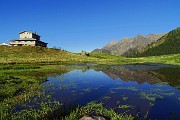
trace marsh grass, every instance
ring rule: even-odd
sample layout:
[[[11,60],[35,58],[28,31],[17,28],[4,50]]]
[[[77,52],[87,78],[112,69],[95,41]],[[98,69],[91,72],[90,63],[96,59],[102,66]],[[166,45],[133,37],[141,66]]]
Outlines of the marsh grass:
[[[180,101],[180,97],[176,98]]]
[[[52,75],[67,72],[69,68],[68,69],[61,65],[52,66],[50,67],[38,65],[26,65],[16,64],[14,65],[6,65],[8,66],[1,65],[0,68],[1,68],[0,73],[0,119],[4,120],[7,119],[39,119],[44,117],[56,109],[58,109],[59,103],[56,101],[48,101],[51,99],[51,95],[49,93],[48,95],[43,92],[45,92],[45,88],[40,84],[44,81],[45,81],[48,75]],[[46,101],[42,101],[39,105],[39,109],[32,108],[32,106],[27,106],[23,103],[29,103],[33,101],[35,102],[35,100],[40,98],[45,100]],[[27,108],[29,109],[19,110],[21,111],[16,111],[16,106],[20,106],[23,108]],[[36,98],[37,99],[32,99],[32,98]]]
[[[132,108],[133,110],[134,106],[126,104],[124,105],[118,105],[118,108],[123,109],[125,109]]]
[[[85,106],[81,107],[78,107],[74,110],[70,112],[70,115],[64,117],[63,120],[77,120],[84,116],[84,115],[89,116],[93,115],[102,116],[108,120],[132,120],[135,118],[130,115],[128,115],[124,113],[125,114],[120,114],[116,113],[113,109],[110,109],[104,108],[102,103],[99,103],[91,102],[89,103]]]
[[[127,101],[128,99],[128,97],[123,96],[122,99],[123,101]]]
[[[158,94],[149,94],[145,92],[141,92],[141,97],[150,101],[154,101],[153,102],[158,98],[163,99],[164,97]]]
[[[104,95],[103,100],[108,100],[112,97],[108,96],[105,96]]]
[[[86,92],[91,92],[93,90],[90,88],[86,88],[82,90]]]

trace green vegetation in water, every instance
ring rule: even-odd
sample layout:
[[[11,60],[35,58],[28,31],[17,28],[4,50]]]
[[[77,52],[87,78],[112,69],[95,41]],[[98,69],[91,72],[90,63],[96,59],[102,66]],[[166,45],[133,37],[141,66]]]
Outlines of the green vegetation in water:
[[[104,95],[103,100],[108,100],[112,97],[108,96],[105,96]]]
[[[163,99],[163,96],[156,94],[148,94],[144,92],[141,92],[141,97],[150,101],[154,101],[153,102],[158,98],[159,98]]]
[[[77,120],[81,118],[81,117],[86,115],[86,116],[90,115],[88,116],[93,115],[102,116],[107,119],[116,120],[132,120],[135,118],[130,115],[124,114],[119,114],[115,112],[115,111],[111,109],[107,109],[103,107],[102,103],[99,103],[91,102],[86,105],[87,106],[82,107],[78,107],[67,116],[62,119],[65,120]]]
[[[127,101],[128,99],[128,97],[123,96],[122,99],[123,101]]]
[[[149,104],[150,106],[154,106],[154,103],[150,102]]]
[[[90,88],[86,88],[82,90],[86,92],[91,92],[93,90]]]
[[[180,101],[180,97],[176,98]]]
[[[36,64],[36,65],[31,64],[33,65],[27,64],[25,65],[19,64],[15,65],[1,65],[0,68],[1,68],[0,73],[0,119],[20,119],[20,116],[22,119],[29,118],[33,118],[33,119],[37,118],[39,119],[44,117],[60,107],[59,103],[55,101],[47,101],[51,98],[50,93],[47,96],[44,92],[45,88],[43,87],[42,87],[41,83],[46,80],[47,76],[62,73],[64,73],[74,68],[69,67],[68,70],[65,66],[61,65],[46,65],[48,66],[40,65]],[[37,99],[33,99],[34,103],[38,98],[45,99],[38,105],[40,109],[35,109],[31,107],[25,106],[29,109],[25,109],[18,111],[13,110],[16,106],[20,106],[24,108],[25,108],[24,103],[33,102],[29,100],[32,98],[36,98]]]
[[[132,108],[133,110],[134,106],[125,104],[126,105],[120,105],[117,107],[121,109],[125,109]]]
[[[126,90],[137,91],[139,90],[135,87],[122,87],[120,86],[116,88],[112,88],[110,89],[121,90]]]
[[[108,91],[112,94],[117,93],[115,91],[111,90]]]
[[[116,104],[120,104],[120,101],[116,101]]]

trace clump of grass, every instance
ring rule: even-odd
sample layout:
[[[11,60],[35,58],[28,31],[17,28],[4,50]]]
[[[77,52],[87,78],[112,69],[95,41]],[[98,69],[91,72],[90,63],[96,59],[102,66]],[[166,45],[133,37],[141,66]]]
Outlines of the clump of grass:
[[[108,96],[105,96],[104,95],[103,100],[108,100],[112,97]]]
[[[126,105],[120,105],[117,107],[121,109],[134,108],[134,106],[125,104]]]
[[[7,119],[19,119],[21,115],[22,117],[20,118],[25,119],[25,116],[29,115],[29,117],[35,119],[37,113],[37,116],[41,116],[42,117],[47,115],[42,112],[44,112],[49,113],[56,109],[58,104],[58,102],[48,102],[47,100],[51,98],[50,93],[47,95],[43,95],[44,90],[45,88],[40,84],[48,77],[46,76],[64,72],[68,71],[64,68],[66,67],[56,65],[56,67],[50,66],[49,67],[45,66],[35,65],[36,66],[41,66],[33,68],[34,65],[25,65],[25,66],[17,64],[17,65],[10,66],[12,65],[7,65],[7,67],[5,67],[5,65],[0,66],[0,68],[5,68],[7,69],[1,70],[0,71],[0,119],[4,120]],[[43,96],[47,96],[42,99],[46,99],[45,100],[40,106],[40,109],[34,109],[30,107],[32,106],[27,106],[28,109],[24,110],[17,111],[16,112],[14,108],[17,106],[20,106],[24,108],[25,106],[26,105],[22,103],[27,103],[31,102],[31,98],[42,98],[42,95]],[[40,114],[41,112],[44,114]],[[44,103],[45,105],[42,104]]]
[[[127,101],[128,99],[128,97],[124,97],[126,96],[122,97],[122,100]]]
[[[135,87],[129,86],[131,87],[123,87],[119,86],[121,87],[113,88],[111,89],[120,90],[126,90],[137,91],[139,90]]]
[[[154,103],[150,102],[149,106],[150,104],[150,106],[154,106]]]
[[[109,90],[111,94],[117,93],[113,91],[114,90]]]
[[[113,109],[107,109],[103,107],[102,103],[99,103],[91,102],[86,105],[87,106],[81,107],[77,107],[76,110],[75,110],[70,113],[71,114],[63,118],[63,120],[77,120],[81,118],[81,117],[85,115],[87,116],[90,115],[88,116],[93,115],[102,116],[107,119],[116,120],[132,120],[135,118],[130,115],[124,114],[120,114],[116,113]]]
[[[86,88],[82,90],[86,92],[91,92],[93,90],[90,88]]]
[[[156,94],[148,94],[144,92],[141,92],[141,94],[142,98],[146,99],[150,101],[154,101],[158,98],[161,98],[162,100],[163,96]]]

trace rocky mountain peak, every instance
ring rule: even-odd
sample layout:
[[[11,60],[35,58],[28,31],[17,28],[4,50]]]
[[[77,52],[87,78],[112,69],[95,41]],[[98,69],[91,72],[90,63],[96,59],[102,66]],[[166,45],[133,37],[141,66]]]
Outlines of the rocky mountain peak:
[[[103,49],[107,49],[116,44],[118,42],[114,40],[111,40],[107,45],[103,47]]]
[[[150,34],[146,36],[144,36],[140,34],[137,35],[137,36],[130,38],[123,38],[119,41],[118,42],[114,40],[110,41],[107,45],[102,48],[103,49],[93,50],[96,52],[106,53],[110,53],[116,55],[118,55],[129,56],[129,55],[134,53],[135,52],[142,52],[145,47],[149,44],[155,41],[156,40],[157,40],[165,34]]]

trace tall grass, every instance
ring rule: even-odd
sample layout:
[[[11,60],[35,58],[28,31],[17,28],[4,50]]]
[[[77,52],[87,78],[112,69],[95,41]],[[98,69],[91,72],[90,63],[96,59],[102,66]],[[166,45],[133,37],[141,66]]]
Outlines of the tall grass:
[[[104,108],[102,103],[99,103],[91,102],[89,103],[85,106],[81,107],[77,107],[75,110],[71,111],[70,115],[69,115],[62,119],[65,120],[77,120],[84,116],[101,116],[109,120],[132,120],[135,118],[130,115],[128,115],[124,113],[125,114],[120,114],[116,113],[113,109],[108,109]]]

